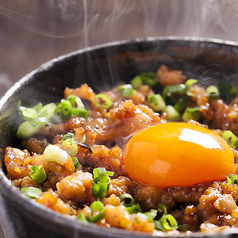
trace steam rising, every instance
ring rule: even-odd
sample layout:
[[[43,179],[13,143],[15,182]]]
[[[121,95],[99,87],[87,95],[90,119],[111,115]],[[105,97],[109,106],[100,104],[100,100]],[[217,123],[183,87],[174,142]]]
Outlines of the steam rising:
[[[5,61],[11,61],[12,66],[17,74],[9,76],[11,80],[17,80],[25,74],[36,68],[41,64],[53,58],[79,49],[112,41],[123,40],[153,36],[193,36],[218,38],[228,40],[238,41],[237,25],[238,19],[238,0],[118,0],[50,0],[46,1],[32,0],[0,0],[0,26],[4,29],[4,27],[12,31],[22,32],[24,36],[14,38],[17,48],[7,43],[9,36],[4,37],[4,31],[1,34],[11,52],[9,58]],[[0,77],[0,85],[6,88],[7,82],[2,83],[6,77]],[[4,62],[0,68],[1,72],[4,74]],[[31,60],[32,55],[28,52],[34,52],[34,61]],[[21,68],[19,68],[19,62],[21,62]],[[10,56],[14,54],[14,59]],[[4,47],[0,50],[4,51]]]

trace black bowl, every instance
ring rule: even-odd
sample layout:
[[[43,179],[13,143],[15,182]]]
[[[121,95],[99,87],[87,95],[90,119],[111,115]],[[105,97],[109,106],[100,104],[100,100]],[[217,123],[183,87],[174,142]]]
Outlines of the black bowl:
[[[40,102],[44,104],[60,100],[63,96],[64,87],[77,87],[86,82],[97,92],[103,89],[110,89],[120,81],[128,82],[136,75],[144,71],[155,71],[162,64],[181,70],[190,78],[197,78],[201,82],[207,84],[225,81],[238,84],[238,43],[208,39],[182,38],[168,37],[170,38],[155,38],[139,39],[127,42],[118,42],[78,51],[58,58],[46,63],[17,82],[3,97],[0,101],[0,144],[1,148],[0,179],[0,219],[5,236],[13,238],[40,237],[62,238],[75,237],[112,237],[117,238],[121,237],[140,238],[151,237],[151,235],[126,231],[114,228],[110,229],[91,224],[86,224],[66,218],[28,199],[17,190],[6,177],[3,159],[6,146],[21,147],[20,142],[16,137],[16,131],[20,121],[17,109],[18,100],[21,100],[23,105],[32,106]],[[235,230],[220,234],[221,237],[238,236]],[[213,236],[194,232],[193,237],[211,237]]]

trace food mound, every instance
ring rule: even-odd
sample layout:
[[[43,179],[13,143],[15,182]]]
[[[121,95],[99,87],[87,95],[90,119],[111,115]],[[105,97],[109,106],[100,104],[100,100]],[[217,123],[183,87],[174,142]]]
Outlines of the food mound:
[[[31,108],[25,107],[19,103],[19,112],[24,120],[17,130],[17,137],[22,140],[23,150],[7,146],[4,159],[8,177],[14,186],[31,199],[53,210],[79,222],[96,223],[101,226],[122,228],[127,230],[145,232],[155,235],[170,234],[190,234],[194,232],[212,233],[238,226],[238,168],[236,164],[238,156],[236,148],[238,144],[238,97],[236,97],[237,88],[233,86],[226,87],[226,98],[221,99],[221,85],[202,86],[196,79],[188,79],[180,71],[161,65],[156,72],[144,72],[132,79],[129,84],[121,83],[110,91],[106,91],[96,94],[86,83],[75,89],[66,88],[61,102],[44,105],[40,103]]]

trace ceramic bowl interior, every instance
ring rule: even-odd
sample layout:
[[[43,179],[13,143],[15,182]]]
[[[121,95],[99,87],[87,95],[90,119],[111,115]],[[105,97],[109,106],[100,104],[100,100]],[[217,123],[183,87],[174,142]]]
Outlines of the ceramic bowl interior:
[[[144,237],[151,237],[151,235],[124,231],[125,230],[103,228],[93,224],[84,224],[80,222],[73,221],[47,209],[24,197],[10,182],[6,177],[6,172],[3,160],[5,147],[9,146],[21,148],[20,142],[16,137],[16,131],[21,119],[18,114],[17,105],[19,100],[26,106],[34,106],[39,102],[46,103],[59,101],[63,96],[63,91],[66,86],[73,88],[78,87],[85,82],[97,92],[110,89],[120,81],[128,82],[139,73],[146,71],[155,71],[162,63],[172,68],[181,70],[190,78],[195,78],[204,84],[211,84],[222,82],[238,83],[238,47],[236,43],[207,39],[171,38],[155,38],[139,39],[127,42],[117,42],[71,53],[48,62],[26,76],[13,86],[3,97],[0,101],[0,145],[1,149],[0,166],[0,204],[3,208],[1,212],[3,228],[11,237],[55,237],[59,238],[74,237],[125,237],[129,238]],[[211,237],[196,232],[193,237]],[[228,237],[227,232],[220,237]]]

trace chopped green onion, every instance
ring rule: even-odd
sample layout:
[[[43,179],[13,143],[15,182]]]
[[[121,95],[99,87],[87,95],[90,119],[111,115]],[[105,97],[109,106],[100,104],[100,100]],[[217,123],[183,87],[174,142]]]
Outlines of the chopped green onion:
[[[85,223],[89,222],[94,223],[96,223],[103,219],[105,215],[105,212],[103,203],[100,201],[94,201],[90,206],[90,215],[89,217],[87,216],[82,212],[76,217],[79,221],[80,220]]]
[[[47,124],[49,124],[49,121],[53,114],[56,107],[55,103],[50,103],[42,107],[41,102],[31,109],[25,111],[24,107],[20,106],[19,107],[19,108],[24,116],[23,117],[24,121],[18,128],[17,133],[17,137],[20,139],[26,139],[32,136]],[[33,114],[29,113],[31,111],[31,112],[35,111]]]
[[[157,230],[166,231],[173,230],[178,228],[178,225],[176,220],[171,214],[167,214],[167,211],[164,205],[160,204],[158,204],[158,208],[164,212],[163,216],[157,221],[155,221],[150,218],[148,220],[155,223],[155,226]]]
[[[129,97],[135,93],[136,93],[136,92],[135,88],[134,90],[131,84],[128,84],[124,85],[119,86],[119,88],[118,88],[120,93],[121,93],[123,97]]]
[[[199,107],[190,107],[186,108],[186,109],[182,116],[183,120],[186,122],[190,120],[194,120],[197,121],[199,120],[201,115],[199,109]]]
[[[133,196],[127,193],[124,194],[120,195],[119,199],[120,199],[121,202],[124,206],[125,202],[122,200],[128,199],[131,201],[128,203],[134,203],[134,198],[132,197]]]
[[[172,94],[177,93],[184,93],[185,91],[185,85],[183,84],[180,84],[176,85],[170,85],[164,88],[162,94],[162,95],[165,100],[170,97],[171,97]]]
[[[62,146],[63,150],[64,150],[71,156],[73,156],[77,154],[78,152],[78,146],[76,142],[75,143],[74,139],[70,138],[68,139],[67,139],[62,142]]]
[[[88,219],[86,215],[82,212],[76,217],[76,218],[81,221],[85,223],[88,223]]]
[[[164,100],[160,94],[156,94],[154,95],[150,95],[148,98],[149,104],[152,109],[157,112],[159,111],[163,111],[166,107],[165,101]]]
[[[238,175],[234,174],[228,174],[227,177],[227,182],[230,184],[237,184],[238,186]]]
[[[109,176],[113,176],[114,172],[106,171],[105,168],[96,168],[93,170],[94,178],[92,186],[92,193],[93,197],[98,198],[103,198],[105,197],[107,192],[109,188],[110,180]]]
[[[69,132],[63,136],[62,141],[63,142],[68,139],[72,139],[74,136],[74,134]]]
[[[219,91],[217,87],[213,85],[212,85],[208,87],[207,87],[206,91],[209,96],[210,99],[218,99],[220,96]]]
[[[42,192],[39,188],[31,187],[24,187],[26,188],[22,188],[21,191],[21,192],[27,196],[28,197],[32,199],[34,199],[39,198],[42,193]]]
[[[227,130],[223,133],[222,137],[229,145],[231,148],[235,149],[238,145],[238,139],[231,131]]]
[[[186,101],[188,100],[188,96],[186,95],[178,99],[176,104],[174,105],[174,109],[179,112],[182,112],[186,107]]]
[[[157,212],[159,212],[155,209],[151,209],[150,211],[144,213],[148,218],[153,219],[157,216]]]
[[[31,172],[29,174],[30,177],[38,183],[40,184],[41,183],[47,178],[47,176],[43,167],[43,165],[38,165],[40,166],[35,165],[31,167]]]
[[[159,221],[160,221],[163,228],[163,229],[167,231],[177,229],[178,227],[178,225],[176,219],[170,214],[165,214],[167,215],[163,215]]]
[[[190,87],[194,84],[198,82],[197,81],[196,79],[188,79],[185,83],[185,93],[189,96],[193,96],[194,94],[189,91]]]
[[[124,205],[128,213],[131,214],[141,212],[143,212],[139,204],[134,202],[134,198],[129,194],[125,193],[127,194],[123,194],[119,197],[122,205]],[[130,199],[130,202],[129,203],[125,203],[124,200],[126,199]]]
[[[148,85],[152,87],[157,84],[158,80],[157,75],[153,72],[144,72],[139,75],[139,76],[144,84]]]
[[[76,157],[72,157],[73,162],[74,164],[75,170],[80,169],[82,166],[79,162],[78,158]]]
[[[74,107],[75,109],[84,110],[85,110],[85,107],[81,99],[75,95],[70,95],[65,99],[69,101],[70,101],[70,102],[73,108]]]
[[[58,120],[60,122],[68,120],[71,117],[71,113],[73,108],[69,100],[61,100],[61,103],[58,104],[54,112],[54,117],[56,118],[56,122]]]
[[[60,163],[58,164],[64,165],[67,161],[68,156],[66,151],[59,148],[58,146],[54,145],[49,145],[45,148],[44,153],[44,158],[46,161],[55,162]]]
[[[174,121],[178,121],[182,118],[181,117],[180,113],[176,111],[174,107],[170,105],[167,105],[165,109],[164,108],[164,112],[167,112],[167,120],[172,122]]]
[[[134,89],[138,89],[143,83],[143,82],[140,76],[136,76],[136,77],[132,79],[130,83]]]
[[[110,99],[106,96],[102,94],[98,94],[94,97],[94,101],[97,106],[103,107],[107,109],[111,107],[112,103]]]
[[[102,219],[104,218],[105,214],[104,210],[104,206],[102,202],[100,201],[97,201],[93,202],[90,206],[91,211],[90,216],[90,222],[96,223]]]
[[[88,118],[88,116],[89,112],[86,110],[77,109],[73,109],[72,112],[72,116],[83,117],[86,119]]]
[[[39,122],[37,126],[32,126],[32,124],[31,124],[27,121],[24,122],[18,127],[17,134],[16,134],[19,139],[26,139],[32,136],[38,131],[46,125],[45,123],[41,122]]]

